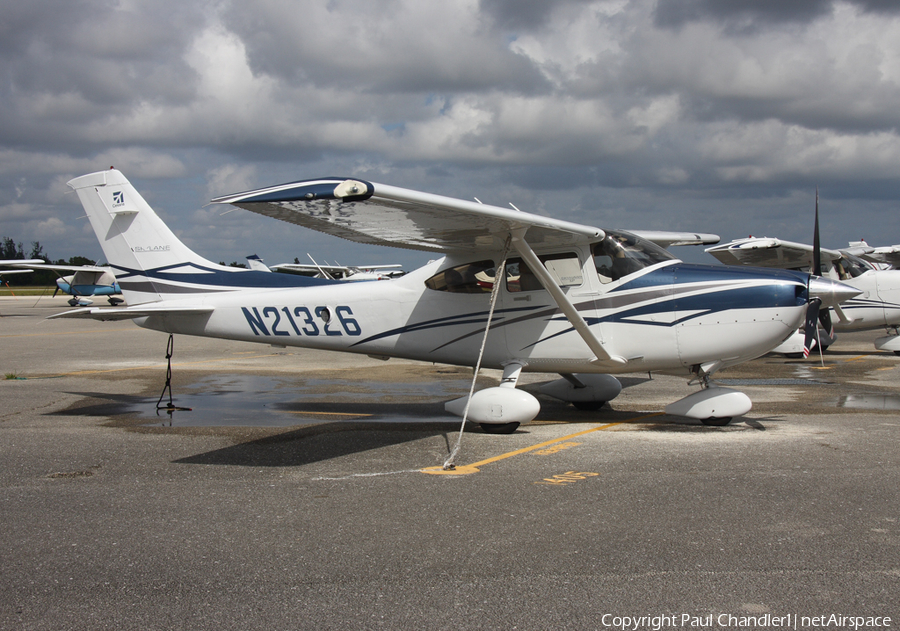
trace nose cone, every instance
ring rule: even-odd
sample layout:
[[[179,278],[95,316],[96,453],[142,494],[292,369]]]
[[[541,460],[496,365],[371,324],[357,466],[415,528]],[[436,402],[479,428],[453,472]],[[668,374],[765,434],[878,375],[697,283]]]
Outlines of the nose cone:
[[[844,283],[816,276],[810,276],[809,285],[808,283],[810,299],[817,298],[821,299],[823,307],[833,307],[862,293],[862,291]]]

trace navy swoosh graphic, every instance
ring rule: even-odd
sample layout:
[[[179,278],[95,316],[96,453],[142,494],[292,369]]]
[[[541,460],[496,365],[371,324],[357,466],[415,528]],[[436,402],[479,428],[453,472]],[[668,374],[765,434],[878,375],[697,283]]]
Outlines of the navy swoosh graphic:
[[[112,266],[123,274],[116,273],[120,285],[128,289],[136,289],[148,281],[139,281],[130,279],[146,278],[155,288],[149,291],[164,293],[197,293],[197,288],[186,288],[173,283],[190,283],[203,286],[210,291],[225,291],[252,288],[288,288],[322,286],[342,283],[343,281],[253,270],[244,270],[236,268],[234,272],[210,268],[191,263],[179,263],[158,268],[145,270],[130,269],[117,265]],[[168,270],[194,268],[197,273],[173,272]]]

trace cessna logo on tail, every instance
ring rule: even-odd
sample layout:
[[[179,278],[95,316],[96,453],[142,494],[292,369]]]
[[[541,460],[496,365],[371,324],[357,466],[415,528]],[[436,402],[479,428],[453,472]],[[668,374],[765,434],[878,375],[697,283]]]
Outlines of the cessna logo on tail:
[[[113,207],[118,207],[124,205],[124,192],[120,191],[112,192],[113,200]]]

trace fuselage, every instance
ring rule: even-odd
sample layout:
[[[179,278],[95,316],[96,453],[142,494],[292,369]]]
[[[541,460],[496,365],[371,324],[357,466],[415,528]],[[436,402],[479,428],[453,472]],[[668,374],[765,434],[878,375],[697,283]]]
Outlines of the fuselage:
[[[718,360],[724,367],[762,355],[780,343],[802,323],[806,307],[806,274],[776,270],[746,269],[691,265],[671,258],[643,262],[647,265],[611,277],[600,270],[596,249],[589,245],[539,253],[572,303],[610,354],[627,359],[622,366],[601,365],[545,289],[528,279],[527,266],[511,258],[497,290],[496,304],[484,353],[483,366],[497,368],[514,361],[537,373],[680,371]],[[475,364],[481,347],[500,255],[491,258],[456,255],[443,258],[396,280],[354,283],[321,281],[306,286],[192,294],[188,302],[215,307],[211,313],[200,316],[157,315],[137,320],[139,325],[172,333],[218,337],[284,346],[299,346],[470,366]],[[451,279],[470,273],[469,285],[454,285]],[[240,275],[250,285],[252,271]],[[167,297],[166,304],[177,305],[179,300]],[[127,297],[129,283],[120,280]]]
[[[841,309],[850,321],[834,319],[834,328],[838,331],[858,331],[897,327],[900,323],[900,270],[871,270],[852,278],[844,278],[839,281],[862,291],[860,295],[841,304]]]
[[[108,296],[121,294],[120,288],[112,271],[97,272],[93,271],[79,272],[74,274],[61,277],[57,279],[56,283],[59,289],[66,294],[78,296]]]

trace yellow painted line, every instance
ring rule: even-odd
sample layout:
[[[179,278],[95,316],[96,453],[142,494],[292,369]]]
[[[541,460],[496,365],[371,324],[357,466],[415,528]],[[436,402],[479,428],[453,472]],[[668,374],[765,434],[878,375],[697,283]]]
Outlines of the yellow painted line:
[[[465,475],[478,472],[480,467],[523,454],[594,432],[605,430],[620,425],[639,421],[664,414],[663,412],[657,412],[614,423],[610,423],[548,441],[489,458],[467,465],[457,466],[453,469],[445,470],[441,467],[430,467],[420,470],[421,472],[434,475]]]
[[[845,363],[853,362],[863,360],[868,358],[872,355],[868,354],[866,355],[862,355],[851,358],[845,361]]]

